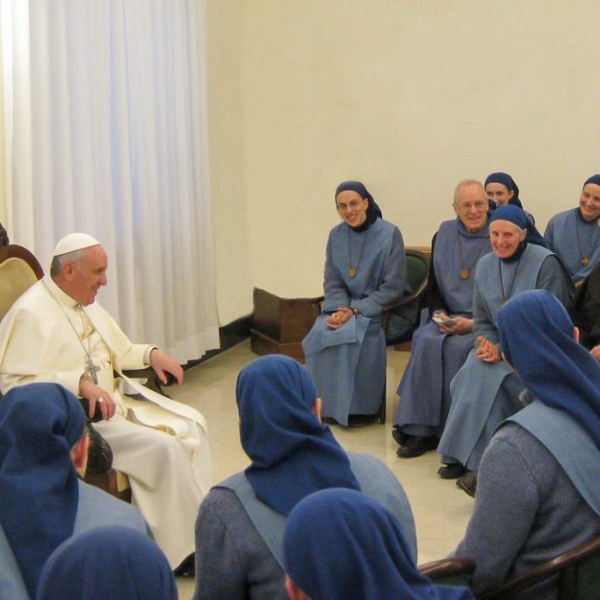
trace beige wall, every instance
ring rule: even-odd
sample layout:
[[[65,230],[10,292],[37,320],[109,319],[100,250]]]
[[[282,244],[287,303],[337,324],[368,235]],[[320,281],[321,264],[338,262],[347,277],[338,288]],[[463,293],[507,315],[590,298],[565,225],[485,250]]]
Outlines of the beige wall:
[[[208,0],[211,167],[216,230],[220,319],[223,324],[252,310],[252,285],[289,297],[318,295],[321,290],[324,254],[328,230],[337,223],[332,191],[343,178],[362,179],[380,204],[387,219],[399,225],[408,245],[427,245],[441,220],[452,217],[450,203],[455,182],[464,177],[484,178],[491,170],[509,171],[521,188],[521,197],[542,230],[553,213],[575,206],[583,179],[600,170],[597,146],[600,123],[600,50],[593,40],[600,23],[596,0],[525,2],[516,0],[287,0]]]
[[[215,240],[217,283],[217,303],[219,322],[223,325],[252,312],[252,298],[253,278],[250,267],[250,251],[248,235],[248,207],[246,202],[244,165],[246,160],[242,145],[242,137],[244,115],[242,83],[243,0],[209,1],[207,2],[208,36],[208,87],[211,190],[213,197],[213,221],[215,225]]]
[[[596,0],[525,2],[518,0],[250,0],[208,0],[209,101],[211,180],[214,206],[219,321],[223,325],[252,311],[252,287],[258,286],[285,297],[312,296],[321,293],[324,252],[328,231],[337,221],[332,192],[342,179],[361,178],[379,202],[387,219],[399,225],[408,245],[427,245],[441,220],[451,217],[451,193],[456,182],[463,177],[483,178],[493,170],[508,170],[519,184],[525,207],[534,214],[541,229],[552,214],[575,205],[581,184],[588,175],[600,171],[597,146],[600,130],[600,48],[594,39],[600,23]],[[5,223],[4,174],[0,167],[0,219]]]

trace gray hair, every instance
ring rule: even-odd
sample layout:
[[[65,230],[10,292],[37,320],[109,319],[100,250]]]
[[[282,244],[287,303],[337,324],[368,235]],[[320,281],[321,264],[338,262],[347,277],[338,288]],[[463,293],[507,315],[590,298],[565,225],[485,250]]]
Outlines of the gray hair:
[[[456,207],[457,203],[458,193],[465,187],[472,185],[476,185],[480,187],[485,196],[485,189],[483,185],[480,181],[473,179],[465,179],[460,181],[457,185],[455,189],[453,203]]]
[[[3,226],[1,222],[0,225],[0,247],[9,245],[10,241],[9,240],[8,234],[6,230]]]
[[[83,252],[86,248],[78,250],[56,256],[53,257],[50,268],[50,274],[53,278],[59,275],[62,271],[63,266],[67,262],[71,262],[77,264],[79,261]]]

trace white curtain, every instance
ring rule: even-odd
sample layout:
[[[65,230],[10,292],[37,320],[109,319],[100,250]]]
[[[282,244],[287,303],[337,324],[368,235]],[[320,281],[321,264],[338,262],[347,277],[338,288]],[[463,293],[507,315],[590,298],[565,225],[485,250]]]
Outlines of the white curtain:
[[[0,0],[8,226],[11,241],[31,248],[47,271],[55,242],[74,230],[89,233],[101,241],[109,256],[108,284],[97,297],[134,341],[156,343],[183,362],[201,357],[208,349],[218,347],[218,335],[208,157],[205,26],[205,0]]]

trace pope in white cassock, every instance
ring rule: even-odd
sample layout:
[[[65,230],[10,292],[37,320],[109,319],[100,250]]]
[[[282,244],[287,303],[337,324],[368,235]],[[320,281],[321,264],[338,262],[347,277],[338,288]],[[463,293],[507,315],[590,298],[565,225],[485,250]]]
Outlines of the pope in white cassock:
[[[0,389],[3,394],[13,387],[37,381],[57,382],[77,395],[89,399],[91,415],[99,402],[105,420],[96,423],[95,427],[112,447],[114,468],[128,475],[134,504],[138,506],[173,568],[181,564],[194,550],[194,526],[199,505],[210,486],[210,454],[204,417],[194,409],[155,393],[122,375],[123,369],[139,369],[150,364],[164,383],[169,372],[181,383],[184,371],[175,360],[154,346],[132,343],[109,315],[95,300],[98,289],[106,284],[107,256],[99,242],[87,234],[75,233],[64,237],[56,246],[50,273],[35,284],[17,300],[0,323]],[[124,396],[120,387],[124,379],[147,399],[137,400]]]

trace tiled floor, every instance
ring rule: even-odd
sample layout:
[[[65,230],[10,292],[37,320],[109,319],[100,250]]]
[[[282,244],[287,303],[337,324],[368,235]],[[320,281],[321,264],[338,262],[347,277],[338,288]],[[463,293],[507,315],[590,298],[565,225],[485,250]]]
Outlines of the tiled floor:
[[[440,558],[452,551],[462,537],[473,507],[473,500],[455,486],[454,481],[441,480],[436,473],[440,459],[435,451],[414,459],[401,459],[396,456],[397,445],[390,434],[398,401],[395,391],[409,356],[407,352],[396,352],[388,347],[387,388],[387,422],[384,426],[376,424],[364,428],[348,429],[332,426],[334,434],[343,447],[349,450],[371,453],[385,462],[396,475],[404,487],[412,505],[417,529],[420,564]],[[247,466],[248,460],[240,445],[238,431],[238,418],[235,400],[235,386],[237,375],[242,367],[257,356],[251,352],[248,340],[231,349],[187,371],[184,385],[172,392],[173,397],[199,409],[207,420],[212,453],[213,479],[215,483]],[[193,592],[193,580],[177,578],[181,600],[189,600]]]

